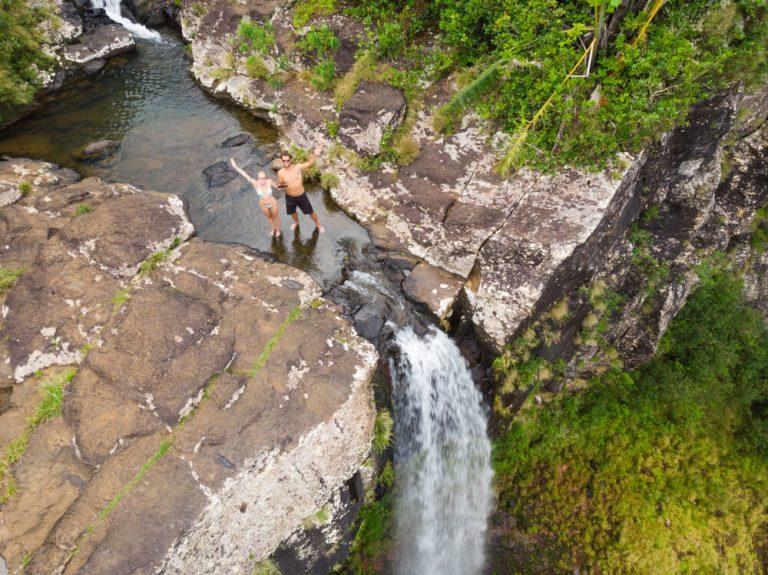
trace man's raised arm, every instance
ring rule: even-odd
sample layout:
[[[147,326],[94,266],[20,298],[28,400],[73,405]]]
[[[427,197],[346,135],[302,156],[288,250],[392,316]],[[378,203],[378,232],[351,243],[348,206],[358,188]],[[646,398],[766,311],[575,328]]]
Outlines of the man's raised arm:
[[[309,168],[314,165],[316,161],[322,150],[322,146],[316,146],[306,162],[299,164],[299,168],[302,170]]]

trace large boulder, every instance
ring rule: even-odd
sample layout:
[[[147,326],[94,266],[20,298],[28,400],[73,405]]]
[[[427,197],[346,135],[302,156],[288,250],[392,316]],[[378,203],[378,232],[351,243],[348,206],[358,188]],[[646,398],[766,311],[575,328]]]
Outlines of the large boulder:
[[[79,36],[76,43],[65,46],[62,53],[65,60],[81,67],[93,61],[106,59],[116,55],[134,50],[136,46],[133,35],[119,24],[111,23],[96,27],[93,31]]]
[[[406,101],[402,92],[388,84],[371,81],[365,81],[360,83],[354,94],[343,104],[339,119],[339,135],[341,142],[359,154],[367,156],[374,156],[381,151],[382,138],[397,127],[405,113]]]

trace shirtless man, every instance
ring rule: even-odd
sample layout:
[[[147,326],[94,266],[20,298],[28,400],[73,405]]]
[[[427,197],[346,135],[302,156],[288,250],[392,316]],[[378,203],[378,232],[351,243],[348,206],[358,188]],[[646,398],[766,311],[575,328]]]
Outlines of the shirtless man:
[[[310,215],[316,225],[319,232],[323,233],[325,229],[320,222],[314,210],[304,189],[302,175],[302,171],[312,166],[321,152],[321,147],[317,146],[306,162],[298,164],[293,164],[291,154],[286,152],[281,153],[282,168],[278,172],[278,187],[286,189],[286,210],[293,220],[290,230],[295,230],[299,223],[298,215],[296,211],[297,207],[306,215]]]

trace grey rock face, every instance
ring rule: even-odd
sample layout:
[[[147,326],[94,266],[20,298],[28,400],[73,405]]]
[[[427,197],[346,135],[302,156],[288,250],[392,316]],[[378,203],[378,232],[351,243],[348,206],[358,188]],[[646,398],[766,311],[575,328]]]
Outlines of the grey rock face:
[[[63,50],[64,59],[81,67],[90,62],[96,60],[109,58],[116,55],[134,50],[136,46],[133,35],[120,25],[113,23],[97,27],[94,31],[84,34],[78,38],[77,43],[65,46]]]
[[[320,300],[320,288],[306,273],[259,257],[245,248],[210,244],[189,238],[193,232],[179,198],[92,179],[71,183],[71,173],[42,162],[11,160],[0,162],[0,184],[17,185],[23,179],[31,183],[27,195],[0,209],[0,232],[8,246],[0,252],[0,265],[27,268],[10,291],[0,296],[0,446],[17,439],[40,400],[35,370],[46,379],[71,368],[61,415],[39,426],[12,472],[20,490],[0,510],[0,553],[11,571],[68,573],[111,574],[122,571],[191,574],[247,572],[282,546],[310,548],[302,557],[308,570],[343,543],[342,529],[361,502],[362,488],[353,499],[348,481],[368,477],[362,463],[369,456],[374,414],[370,381],[377,362],[375,348],[360,338],[332,305]],[[90,211],[75,208],[87,202]]]
[[[339,134],[342,142],[356,152],[362,155],[372,156],[379,153],[382,138],[386,132],[395,128],[404,116],[406,100],[402,92],[387,84],[367,81],[361,82],[354,94],[344,105],[341,111],[339,121]]]

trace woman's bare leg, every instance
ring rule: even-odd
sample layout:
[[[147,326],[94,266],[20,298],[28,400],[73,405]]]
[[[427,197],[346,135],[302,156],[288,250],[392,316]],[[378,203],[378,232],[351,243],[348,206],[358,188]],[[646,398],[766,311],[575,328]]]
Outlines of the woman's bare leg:
[[[272,221],[275,232],[276,237],[281,235],[281,223],[279,213],[279,209],[276,203],[270,210],[272,214]]]
[[[271,231],[271,235],[274,236],[275,232],[275,228],[270,208],[269,208],[262,206],[260,207],[267,218],[270,224]]]

